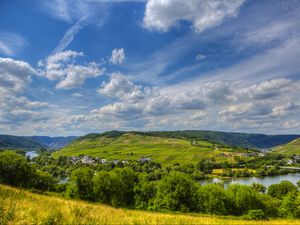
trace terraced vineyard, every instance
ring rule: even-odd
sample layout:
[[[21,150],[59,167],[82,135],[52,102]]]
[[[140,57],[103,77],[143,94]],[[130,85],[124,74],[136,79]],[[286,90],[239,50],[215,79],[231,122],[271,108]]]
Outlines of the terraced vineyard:
[[[200,140],[194,141],[184,139],[142,135],[128,132],[118,136],[114,137],[99,135],[90,136],[88,135],[72,143],[54,154],[55,157],[62,156],[71,156],[88,155],[112,160],[113,159],[123,160],[138,159],[142,157],[149,157],[158,162],[165,164],[165,165],[177,163],[197,163],[200,159],[214,157],[216,161],[234,161],[233,156],[247,151],[244,149],[238,149],[229,147]]]
[[[300,154],[300,139],[295,139],[297,140],[294,140],[284,145],[279,146],[275,148],[274,149],[275,152],[285,154],[291,155],[292,154]]]

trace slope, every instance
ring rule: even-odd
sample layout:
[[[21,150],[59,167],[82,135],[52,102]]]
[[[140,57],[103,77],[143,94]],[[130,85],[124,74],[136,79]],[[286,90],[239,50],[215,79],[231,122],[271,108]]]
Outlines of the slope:
[[[54,156],[71,156],[88,155],[107,159],[111,160],[115,159],[122,160],[135,160],[144,157],[149,157],[165,165],[177,163],[197,163],[201,159],[214,157],[218,161],[234,161],[233,157],[246,151],[245,149],[235,148],[200,140],[188,140],[180,138],[175,138],[152,136],[135,132],[109,132],[102,134],[90,134],[79,138],[59,151],[54,153]]]
[[[275,152],[285,154],[291,155],[292,154],[296,154],[300,155],[300,138],[297,139],[292,141],[284,145],[279,146],[275,148],[274,149]]]
[[[297,138],[300,138],[300,135],[274,135],[256,134],[242,133],[224,132],[216,131],[194,130],[185,130],[181,131],[163,131],[141,132],[137,133],[154,136],[171,137],[189,139],[193,139],[206,140],[210,142],[219,143],[228,145],[233,146],[238,146],[246,148],[253,148],[257,149],[268,148],[274,147],[280,145],[285,144]]]
[[[38,141],[41,144],[48,147],[48,148],[57,149],[61,148],[67,145],[75,139],[77,138],[76,136],[58,137],[40,136],[32,136],[31,138],[34,140]]]
[[[25,137],[9,135],[0,135],[0,149],[31,149],[44,148],[45,146],[37,141],[32,139],[29,137]]]
[[[0,185],[0,220],[5,224],[121,224],[206,224],[231,224],[246,224],[256,225],[263,224],[270,225],[291,224],[295,225],[300,224],[300,220],[283,220],[281,219],[265,221],[247,221],[232,217],[223,217],[199,215],[198,214],[160,213],[121,209],[117,209],[101,204],[93,204],[81,201],[70,200],[42,195],[30,193],[26,191],[3,185]]]

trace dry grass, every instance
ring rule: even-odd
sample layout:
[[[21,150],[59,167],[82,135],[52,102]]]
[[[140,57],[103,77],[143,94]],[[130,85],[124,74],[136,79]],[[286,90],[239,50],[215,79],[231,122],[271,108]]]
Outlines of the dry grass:
[[[238,218],[210,217],[201,215],[161,213],[156,213],[133,210],[121,209],[116,209],[109,206],[98,204],[93,204],[81,201],[69,200],[60,198],[34,194],[18,189],[2,185],[0,185],[0,224],[19,224],[23,225],[30,224],[85,224],[156,224],[223,224],[231,225],[236,224],[252,224],[257,225],[261,224],[278,225],[289,224],[293,225],[300,224],[300,220],[281,220],[259,221],[252,221],[238,220]]]

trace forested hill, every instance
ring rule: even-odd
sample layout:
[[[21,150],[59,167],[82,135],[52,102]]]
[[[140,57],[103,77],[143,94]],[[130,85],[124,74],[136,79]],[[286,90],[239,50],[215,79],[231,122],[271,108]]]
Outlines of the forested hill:
[[[274,135],[256,134],[244,133],[222,132],[217,131],[195,130],[184,130],[182,131],[153,131],[143,132],[133,131],[129,133],[131,133],[149,136],[176,138],[191,140],[203,140],[208,141],[214,143],[223,144],[231,146],[237,146],[247,148],[261,149],[274,147],[280,145],[285,144],[297,138],[300,138],[300,135]],[[121,131],[110,131],[99,134],[89,134],[81,137],[80,139],[90,139],[94,137],[104,136],[111,137],[117,137],[129,132]]]
[[[76,138],[75,136],[63,137],[59,137],[37,136],[24,136],[4,135],[0,135],[0,149],[28,149],[49,148],[54,148],[56,149],[61,148],[68,144]]]
[[[0,135],[0,149],[34,149],[39,148],[43,148],[47,147],[37,141],[32,139],[28,137],[15,136],[11,135]]]
[[[48,147],[49,148],[58,149],[63,147],[71,142],[78,137],[74,136],[58,137],[40,136],[32,136],[31,138],[34,140],[38,141],[39,143],[44,145]]]

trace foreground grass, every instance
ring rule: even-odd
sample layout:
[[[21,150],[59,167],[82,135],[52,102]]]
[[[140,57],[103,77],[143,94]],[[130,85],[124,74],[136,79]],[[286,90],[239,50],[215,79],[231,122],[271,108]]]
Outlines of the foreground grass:
[[[60,198],[41,195],[30,193],[26,191],[10,187],[4,185],[0,185],[0,224],[52,224],[118,224],[203,224],[226,224],[230,225],[235,224],[265,224],[267,225],[300,224],[300,220],[281,220],[259,221],[252,221],[238,220],[238,218],[212,217],[198,215],[162,213],[155,213],[142,211],[122,209],[116,209],[109,206],[98,204],[93,204],[81,201],[69,200]]]
[[[196,163],[205,158],[214,158],[218,162],[227,161],[232,162],[234,161],[232,153],[233,149],[219,146],[206,141],[197,141],[197,146],[192,145],[190,141],[181,139],[149,136],[133,134],[127,133],[115,139],[102,136],[95,139],[83,139],[72,143],[54,154],[55,157],[62,156],[78,156],[82,154],[111,160],[115,159],[124,160],[135,160],[144,157],[149,157],[165,165],[172,165],[176,163],[186,164],[191,163]],[[228,156],[221,155],[222,152],[227,152]]]

